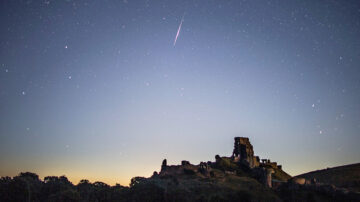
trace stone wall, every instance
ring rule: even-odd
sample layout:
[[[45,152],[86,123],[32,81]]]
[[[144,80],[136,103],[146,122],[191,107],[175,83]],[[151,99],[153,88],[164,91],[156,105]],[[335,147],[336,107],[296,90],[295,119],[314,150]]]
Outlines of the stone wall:
[[[251,144],[249,140],[249,138],[243,137],[235,137],[234,140],[235,140],[234,144],[234,148],[233,152],[232,157],[235,162],[239,162],[244,164],[252,168],[259,166],[259,158],[256,156],[254,156],[253,146]]]

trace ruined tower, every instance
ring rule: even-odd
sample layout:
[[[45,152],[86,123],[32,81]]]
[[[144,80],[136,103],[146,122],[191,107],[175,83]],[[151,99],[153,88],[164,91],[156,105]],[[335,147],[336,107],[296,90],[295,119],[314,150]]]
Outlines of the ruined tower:
[[[254,157],[253,147],[250,142],[249,139],[250,138],[242,137],[235,137],[234,140],[235,140],[234,144],[234,148],[233,152],[232,157],[234,160],[234,161],[242,163],[250,167],[251,168],[259,166],[259,157],[255,156]]]

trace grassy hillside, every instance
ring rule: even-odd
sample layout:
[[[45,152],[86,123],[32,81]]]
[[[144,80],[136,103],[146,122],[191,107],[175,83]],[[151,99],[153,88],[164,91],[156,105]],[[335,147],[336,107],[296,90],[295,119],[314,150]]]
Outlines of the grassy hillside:
[[[280,169],[274,169],[275,173],[274,171],[274,174],[272,175],[274,180],[275,179],[282,181],[286,181],[290,179],[291,177],[291,176],[282,170]]]
[[[165,176],[155,176],[145,179],[142,182],[132,187],[136,189],[138,185],[140,190],[146,190],[152,186],[159,190],[163,190],[163,195],[165,201],[281,201],[274,191],[264,186],[254,179],[250,177],[233,175],[234,174],[226,174],[222,171],[216,169],[212,169],[216,176],[210,178],[199,176],[195,174],[189,174]]]
[[[302,177],[308,179],[316,178],[317,181],[323,183],[332,184],[338,187],[341,187],[346,188],[350,190],[360,192],[360,163],[356,163],[358,164],[354,164],[336,167],[319,170],[299,175],[298,177]]]

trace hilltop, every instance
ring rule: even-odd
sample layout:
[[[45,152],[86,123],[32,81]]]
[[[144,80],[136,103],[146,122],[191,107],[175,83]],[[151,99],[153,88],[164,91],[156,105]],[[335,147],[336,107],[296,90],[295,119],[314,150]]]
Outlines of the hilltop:
[[[336,186],[337,187],[346,188],[350,190],[360,192],[360,163],[355,163],[357,164],[353,164],[335,167],[331,168],[327,168],[322,170],[318,170],[302,174],[297,176],[298,177],[304,178],[309,180],[314,179],[321,183],[332,184]]]

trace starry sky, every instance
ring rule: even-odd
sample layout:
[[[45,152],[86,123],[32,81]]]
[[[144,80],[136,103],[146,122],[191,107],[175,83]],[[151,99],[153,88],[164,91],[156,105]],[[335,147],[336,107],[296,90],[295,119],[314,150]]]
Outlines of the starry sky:
[[[341,1],[330,0],[318,1],[311,0],[271,1],[249,0],[187,0],[181,1],[159,0],[89,1],[83,0],[0,1],[0,176],[13,176],[23,171],[35,172],[42,177],[52,175],[66,175],[75,185],[82,179],[127,185],[133,176],[149,176],[155,171],[159,171],[162,160],[166,158],[169,164],[179,164],[182,159],[197,164],[201,161],[214,160],[214,155],[230,156],[233,148],[233,139],[236,135],[249,137],[256,155],[276,161],[291,175],[360,161],[360,68],[360,2],[355,0]],[[181,22],[181,26],[175,47],[174,41]]]

